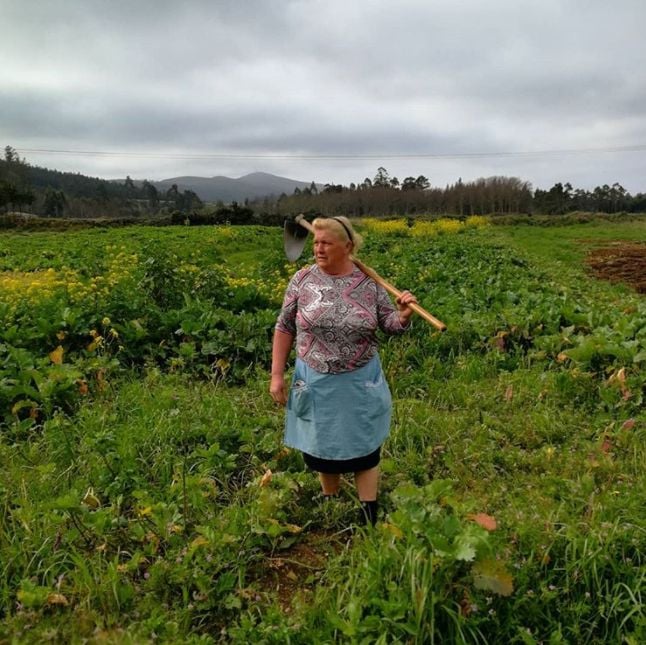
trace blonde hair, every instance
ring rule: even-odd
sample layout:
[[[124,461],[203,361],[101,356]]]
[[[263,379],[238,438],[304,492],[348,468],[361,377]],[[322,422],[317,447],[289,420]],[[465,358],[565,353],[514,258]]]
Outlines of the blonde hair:
[[[361,247],[363,243],[363,237],[355,231],[349,219],[344,216],[336,216],[332,217],[320,217],[313,220],[312,225],[315,230],[319,230],[328,231],[334,233],[340,240],[345,241],[349,240],[353,245],[352,251],[357,252]]]

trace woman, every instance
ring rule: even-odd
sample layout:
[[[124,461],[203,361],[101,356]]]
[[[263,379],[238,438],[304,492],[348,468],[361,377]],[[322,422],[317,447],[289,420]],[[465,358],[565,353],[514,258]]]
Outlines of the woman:
[[[402,334],[409,326],[409,319],[413,312],[409,305],[417,300],[406,290],[397,300],[397,310],[392,304],[386,291],[354,265],[350,255],[359,249],[362,241],[346,217],[316,218],[313,223],[315,264],[297,271],[288,285],[274,333],[270,393],[274,401],[287,406],[285,445],[301,450],[307,466],[318,472],[324,497],[336,496],[339,491],[341,473],[353,472],[362,509],[361,520],[376,523],[380,452],[381,446],[388,435],[392,402],[379,360],[376,332],[378,328],[389,334]],[[291,388],[288,394],[284,376],[285,366],[295,338],[297,358]]]

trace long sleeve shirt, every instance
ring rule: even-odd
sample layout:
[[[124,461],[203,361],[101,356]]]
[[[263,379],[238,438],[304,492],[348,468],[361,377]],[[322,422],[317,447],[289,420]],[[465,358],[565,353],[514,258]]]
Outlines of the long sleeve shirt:
[[[398,311],[393,305],[385,289],[355,267],[350,275],[336,276],[326,274],[316,264],[299,270],[292,278],[287,288],[276,326],[276,330],[296,336],[296,355],[313,369],[322,373],[340,373],[354,370],[368,363],[378,350],[376,333],[378,328],[388,334],[400,334],[410,327],[400,322]]]

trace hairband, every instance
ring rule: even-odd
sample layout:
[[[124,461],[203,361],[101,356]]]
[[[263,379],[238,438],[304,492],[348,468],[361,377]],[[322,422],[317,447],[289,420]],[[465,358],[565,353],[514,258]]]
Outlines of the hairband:
[[[348,237],[350,241],[354,244],[354,240],[352,235],[349,229],[343,221],[339,218],[335,217],[331,217],[331,218],[341,224],[346,232]]]

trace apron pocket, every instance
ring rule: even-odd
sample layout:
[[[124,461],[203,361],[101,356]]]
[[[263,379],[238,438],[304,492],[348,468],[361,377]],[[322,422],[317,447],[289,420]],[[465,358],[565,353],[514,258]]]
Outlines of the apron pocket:
[[[392,403],[391,395],[386,381],[382,372],[378,377],[376,381],[365,381],[364,383],[367,411],[368,418],[373,418],[381,416],[390,410]]]
[[[306,382],[300,379],[296,379],[292,384],[290,391],[288,406],[294,413],[297,417],[306,421],[310,421],[312,417],[311,411],[312,405],[312,393],[310,388]]]

